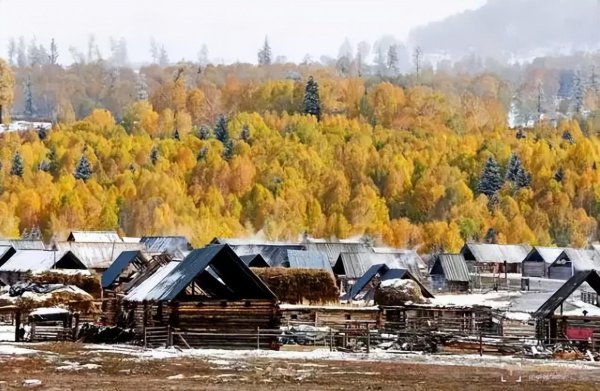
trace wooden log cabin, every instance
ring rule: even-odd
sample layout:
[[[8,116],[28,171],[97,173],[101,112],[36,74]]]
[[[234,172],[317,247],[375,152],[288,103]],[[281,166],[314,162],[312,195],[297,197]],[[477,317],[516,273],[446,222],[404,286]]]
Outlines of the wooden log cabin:
[[[547,300],[532,316],[535,321],[537,338],[546,344],[551,344],[568,341],[581,344],[583,348],[596,351],[600,351],[600,320],[599,311],[590,311],[598,306],[598,302],[591,304],[592,308],[579,310],[575,312],[567,312],[562,310],[567,300],[573,294],[585,283],[598,294],[600,294],[600,276],[596,270],[578,272],[572,277]]]
[[[269,289],[244,263],[228,245],[214,245],[201,249],[193,250],[182,262],[172,261],[160,267],[139,285],[130,290],[124,298],[124,304],[134,322],[137,332],[147,336],[149,328],[164,327],[168,328],[172,343],[183,346],[206,347],[256,347],[257,341],[256,334],[257,330],[279,329],[281,316],[277,298]],[[266,347],[274,343],[274,338],[264,338],[257,343]]]

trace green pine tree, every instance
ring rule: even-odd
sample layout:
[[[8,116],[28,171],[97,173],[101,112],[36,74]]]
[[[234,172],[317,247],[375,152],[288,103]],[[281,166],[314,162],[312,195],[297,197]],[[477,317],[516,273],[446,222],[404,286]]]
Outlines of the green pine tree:
[[[481,175],[478,187],[478,192],[486,195],[489,199],[495,196],[497,192],[501,189],[504,183],[500,170],[500,167],[494,158],[490,157],[487,161]]]
[[[319,121],[321,117],[321,111],[318,84],[311,75],[306,85],[304,100],[304,113],[307,114],[316,116]]]
[[[88,180],[91,176],[93,172],[89,161],[86,156],[82,154],[73,174],[76,179],[80,179],[84,181],[84,182]]]
[[[14,176],[22,177],[24,170],[23,161],[22,157],[18,151],[14,156],[13,156],[11,169],[10,174]]]
[[[215,131],[214,129],[215,137],[224,144],[230,139],[227,125],[227,121],[223,115],[220,115],[215,126]]]

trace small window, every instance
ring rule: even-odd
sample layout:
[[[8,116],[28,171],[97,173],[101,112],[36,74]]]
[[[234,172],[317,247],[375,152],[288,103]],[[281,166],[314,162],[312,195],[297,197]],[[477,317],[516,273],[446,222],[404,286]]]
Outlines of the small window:
[[[298,319],[298,315],[296,314],[292,314],[291,316],[291,320],[296,320]]]
[[[346,320],[351,320],[351,314],[346,314],[345,317]]]

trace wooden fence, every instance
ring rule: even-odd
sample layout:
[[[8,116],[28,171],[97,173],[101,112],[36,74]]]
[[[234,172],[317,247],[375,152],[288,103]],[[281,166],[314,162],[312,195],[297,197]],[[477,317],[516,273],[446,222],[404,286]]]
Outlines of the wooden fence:
[[[32,324],[30,334],[30,340],[34,342],[47,341],[71,341],[73,338],[73,332],[71,328],[60,325],[54,326],[44,326]]]

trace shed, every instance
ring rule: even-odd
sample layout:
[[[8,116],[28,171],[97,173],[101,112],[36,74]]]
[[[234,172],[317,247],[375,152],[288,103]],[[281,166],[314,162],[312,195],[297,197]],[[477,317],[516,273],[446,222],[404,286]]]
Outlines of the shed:
[[[531,250],[523,261],[522,272],[523,277],[548,277],[548,270],[550,265],[551,265],[560,257],[564,250],[562,247],[544,247],[536,246]]]
[[[36,240],[0,240],[0,266],[2,265],[12,256],[19,250],[44,250],[45,248],[43,242]]]
[[[288,264],[283,266],[287,266],[291,268],[295,268],[316,269],[325,270],[332,274],[333,274],[332,268],[327,257],[324,253],[317,251],[308,251],[292,250],[288,250]]]
[[[248,255],[244,255],[240,256],[240,258],[248,267],[255,268],[266,268],[270,267],[266,260],[263,258],[261,254],[250,254]]]
[[[410,279],[416,282],[420,287],[422,295],[427,298],[431,298],[435,297],[406,269],[397,269],[391,268],[384,264],[375,264],[370,267],[352,287],[349,293],[345,294],[342,298],[344,300],[355,300],[362,292],[363,294],[362,300],[372,300],[374,296],[374,292],[380,284],[381,282],[394,279]]]
[[[470,270],[482,272],[501,273],[520,273],[523,261],[531,250],[531,246],[524,244],[498,244],[476,243],[466,243],[463,247],[460,252],[464,257]]]
[[[471,277],[465,260],[462,254],[445,254],[438,254],[434,256],[434,262],[430,272],[430,276],[432,281],[432,286],[435,291],[441,290],[460,291],[468,291],[471,281]]]
[[[122,242],[122,240],[116,231],[71,231],[66,241],[73,242],[94,242],[103,243]]]
[[[551,264],[547,266],[547,277],[551,279],[567,280],[579,271],[587,271],[595,269],[600,271],[600,255],[593,250],[581,249],[565,248]]]

